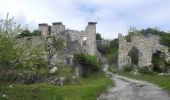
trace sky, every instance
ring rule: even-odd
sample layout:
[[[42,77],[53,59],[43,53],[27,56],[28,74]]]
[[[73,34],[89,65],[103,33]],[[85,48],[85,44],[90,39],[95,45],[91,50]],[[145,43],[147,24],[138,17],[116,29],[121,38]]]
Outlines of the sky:
[[[61,22],[69,29],[80,30],[84,30],[88,22],[93,21],[98,23],[97,26],[97,32],[101,34],[103,38],[110,39],[116,38],[118,37],[118,33],[122,33],[123,35],[127,34],[130,27],[135,27],[138,29],[149,28],[147,27],[158,28],[164,31],[170,31],[170,0],[0,0],[0,18],[4,18],[9,11],[10,16],[15,18],[15,21],[19,24],[25,25],[28,24],[30,30],[33,30],[38,28],[38,24],[41,23],[48,23],[49,25],[53,22]]]

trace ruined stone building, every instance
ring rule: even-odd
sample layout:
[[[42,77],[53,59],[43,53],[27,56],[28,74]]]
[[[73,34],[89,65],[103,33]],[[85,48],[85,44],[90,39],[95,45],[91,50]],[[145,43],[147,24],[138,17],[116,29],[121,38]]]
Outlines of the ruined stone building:
[[[152,66],[152,55],[157,52],[160,51],[158,52],[164,53],[165,57],[166,60],[170,60],[170,54],[168,50],[168,47],[165,46],[160,44],[159,39],[160,41],[160,37],[155,35],[151,35],[151,34],[147,36],[144,36],[140,34],[132,36],[131,38],[131,42],[127,42],[127,41],[124,36],[121,35],[123,34],[119,34],[118,36],[119,40],[119,44],[118,57],[118,66],[120,71],[123,67],[124,66],[131,64],[131,58],[128,54],[130,50],[134,47],[138,49],[139,52],[138,57],[138,65],[139,67],[146,66]]]
[[[85,29],[81,31],[73,30],[66,29],[64,25],[60,22],[54,22],[56,23],[52,23],[52,26],[48,25],[49,24],[43,23],[39,24],[39,29],[42,33],[42,36],[23,37],[17,39],[22,43],[28,42],[28,41],[34,45],[40,44],[48,38],[49,39],[53,36],[61,38],[63,38],[66,46],[65,52],[60,55],[58,56],[59,55],[54,56],[52,60],[53,60],[54,64],[56,62],[62,62],[66,64],[71,63],[72,63],[72,59],[74,54],[82,52],[93,56],[97,56],[98,54],[96,44],[96,22],[88,22],[88,24],[85,28]]]
[[[46,37],[47,36],[60,36],[66,39],[68,43],[68,39],[69,40],[70,40],[69,42],[74,42],[76,44],[75,42],[80,45],[79,49],[82,49],[80,50],[87,53],[87,54],[95,56],[97,52],[96,45],[96,22],[89,22],[85,29],[86,30],[81,31],[65,29],[65,25],[64,25],[60,22],[55,22],[57,23],[52,23],[52,26],[50,26],[46,24],[39,24],[39,29],[42,33],[42,35]],[[79,47],[72,48],[75,46],[74,45],[68,44],[69,48],[71,46],[73,46],[70,48],[75,49]],[[76,49],[75,51],[77,51]]]

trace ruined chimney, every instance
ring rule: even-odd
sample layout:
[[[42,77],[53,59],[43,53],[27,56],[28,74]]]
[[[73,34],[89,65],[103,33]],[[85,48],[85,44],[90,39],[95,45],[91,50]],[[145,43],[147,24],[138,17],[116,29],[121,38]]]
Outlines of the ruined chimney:
[[[87,35],[87,41],[88,51],[87,49],[88,54],[95,56],[97,54],[97,50],[96,47],[97,49],[96,42],[96,26],[97,22],[88,22],[88,26],[87,24],[85,31]]]
[[[92,33],[96,34],[96,26],[97,22],[88,22],[88,25],[85,30],[86,30],[86,32],[90,33],[88,34]]]
[[[122,37],[122,34],[120,33],[118,33],[118,38]]]
[[[63,31],[65,30],[65,25],[62,24],[62,22],[54,22],[53,24],[52,22],[51,32],[53,35],[58,34],[59,34]]]
[[[40,23],[39,25],[39,29],[42,33],[42,36],[48,36],[49,34],[49,28],[48,24],[44,23]]]

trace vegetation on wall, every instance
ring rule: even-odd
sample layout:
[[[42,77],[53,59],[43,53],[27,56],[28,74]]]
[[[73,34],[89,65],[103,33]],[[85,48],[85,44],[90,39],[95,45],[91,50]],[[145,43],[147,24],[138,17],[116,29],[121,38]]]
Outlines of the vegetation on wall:
[[[29,32],[31,31],[27,29],[23,31],[22,30],[21,34],[18,35],[21,36],[41,36],[41,31],[37,30],[32,31],[34,32]]]
[[[18,44],[18,42],[16,40],[16,35],[17,37],[19,33],[23,33],[26,34],[30,32],[24,27],[21,27],[21,25],[17,25],[13,20],[13,18],[9,18],[9,14],[6,15],[8,16],[4,19],[1,19],[0,24],[0,60],[0,82],[4,81],[14,81],[23,80],[23,78],[25,78],[24,80],[30,75],[37,75],[41,72],[43,72],[42,69],[46,69],[47,67],[47,63],[44,59],[43,57],[44,55],[44,50],[42,45],[37,47],[33,46],[28,42],[25,44]],[[26,31],[23,31],[24,30]]]
[[[85,76],[93,72],[98,72],[100,69],[100,64],[95,56],[88,55],[83,53],[79,53],[81,54],[75,54],[73,60],[73,61],[75,65],[76,67],[76,65],[80,65],[82,68],[82,69],[83,73],[82,71],[83,76]]]
[[[170,34],[169,32],[165,32],[155,28],[151,28],[143,29],[139,30],[134,27],[130,27],[129,32],[128,30],[128,35],[125,36],[126,40],[129,42],[131,42],[131,36],[139,34],[141,34],[145,36],[154,35],[159,35],[161,37],[160,42],[163,45],[167,46],[169,49],[170,52]],[[106,56],[110,65],[117,65],[118,59],[118,39],[116,38],[117,39],[109,40],[109,46],[108,44],[106,45],[107,44],[98,43],[98,51],[105,56]],[[166,71],[159,70],[158,72],[167,72],[169,67],[169,62],[162,58],[157,55],[153,55],[155,56],[152,58],[154,58],[152,62],[155,67],[155,65],[158,66],[164,66],[164,70]],[[138,52],[139,54],[138,50],[134,49],[133,49],[129,52],[129,56],[131,56],[133,66],[134,65],[138,65]],[[158,59],[159,57],[159,61]],[[154,70],[155,72],[155,69]]]

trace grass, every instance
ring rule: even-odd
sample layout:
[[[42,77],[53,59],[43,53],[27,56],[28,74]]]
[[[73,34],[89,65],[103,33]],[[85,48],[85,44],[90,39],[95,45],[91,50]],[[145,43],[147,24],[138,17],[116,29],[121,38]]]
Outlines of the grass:
[[[170,93],[170,76],[163,75],[161,76],[157,74],[151,74],[153,75],[147,74],[141,74],[135,75],[128,73],[122,73],[120,74],[131,78],[140,80],[144,80],[157,85],[166,90]]]
[[[112,81],[103,74],[94,74],[84,79],[80,79],[78,84],[72,85],[59,86],[44,84],[23,85],[19,84],[12,84],[13,87],[12,88],[8,85],[1,85],[0,88],[0,100],[6,100],[6,98],[4,98],[1,96],[5,94],[8,99],[9,100],[96,100],[97,97],[110,85],[112,85]]]
[[[108,71],[109,71],[113,73],[116,73],[118,71],[114,69],[117,69],[117,65],[115,64],[111,64],[110,66],[109,64]]]

